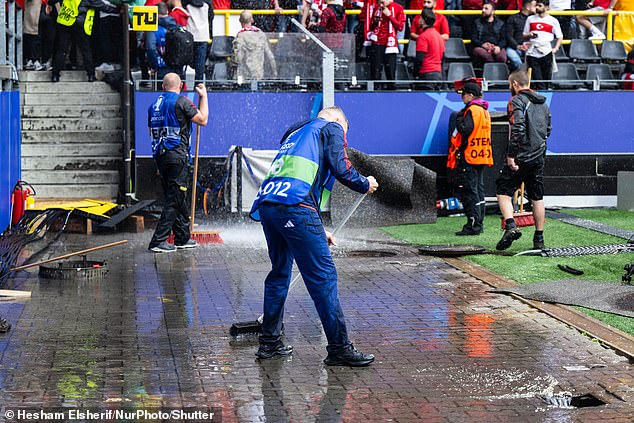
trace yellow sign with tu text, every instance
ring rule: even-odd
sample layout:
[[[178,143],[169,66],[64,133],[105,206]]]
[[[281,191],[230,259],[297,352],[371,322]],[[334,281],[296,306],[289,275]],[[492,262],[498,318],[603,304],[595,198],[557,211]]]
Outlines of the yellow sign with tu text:
[[[158,31],[158,6],[134,6],[132,13],[132,31]]]

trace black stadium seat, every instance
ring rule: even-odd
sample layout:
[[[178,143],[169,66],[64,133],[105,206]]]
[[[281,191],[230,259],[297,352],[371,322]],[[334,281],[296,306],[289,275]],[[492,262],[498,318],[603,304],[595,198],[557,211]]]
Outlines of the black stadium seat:
[[[468,76],[475,76],[475,72],[471,63],[450,63],[447,74],[447,81],[453,81],[460,80]]]
[[[591,89],[593,86],[593,81],[598,79],[600,82],[600,89],[614,89],[618,88],[618,82],[602,82],[605,81],[614,80],[614,77],[610,69],[610,66],[606,64],[590,64],[587,69],[586,78],[587,84]]]
[[[225,59],[232,56],[233,52],[233,46],[234,36],[214,36],[211,46],[209,57],[213,62],[218,60]]]
[[[508,81],[509,71],[507,65],[504,63],[485,63],[483,67],[483,77],[488,83],[489,87],[494,86],[503,86],[508,87]]]
[[[623,43],[620,41],[604,40],[601,49],[601,58],[605,61],[615,61],[622,62],[626,60],[627,54]]]
[[[452,62],[470,62],[471,58],[468,54],[463,40],[460,38],[450,38],[446,41],[445,45],[444,60]]]
[[[576,89],[582,86],[577,70],[574,64],[570,63],[562,63],[557,65],[558,67],[558,71],[553,73],[552,78],[554,87],[562,89]]]
[[[574,61],[593,62],[599,62],[600,60],[596,47],[591,40],[583,39],[573,39],[571,41],[569,57]]]

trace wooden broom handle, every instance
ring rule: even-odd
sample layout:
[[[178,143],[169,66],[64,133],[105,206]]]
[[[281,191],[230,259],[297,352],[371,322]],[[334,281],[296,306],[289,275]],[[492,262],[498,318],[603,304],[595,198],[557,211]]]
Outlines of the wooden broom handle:
[[[197,182],[198,166],[199,147],[200,137],[200,133],[201,129],[200,125],[196,124],[195,152],[194,157],[194,166],[192,187],[191,200],[190,230],[190,233],[192,233],[194,229],[194,222],[196,203]],[[198,103],[198,109],[200,109],[201,103],[201,99],[199,96]]]
[[[116,246],[124,244],[128,242],[128,240],[122,240],[115,242],[83,250],[72,253],[67,254],[53,258],[42,261],[21,266],[10,269],[10,272],[12,272],[29,268],[56,261],[78,255],[80,255],[99,250]]]

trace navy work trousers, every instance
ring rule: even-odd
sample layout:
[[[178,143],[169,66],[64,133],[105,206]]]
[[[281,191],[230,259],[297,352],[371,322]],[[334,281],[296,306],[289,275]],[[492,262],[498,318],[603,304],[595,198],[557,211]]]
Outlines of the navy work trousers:
[[[263,203],[259,210],[268,247],[272,268],[265,280],[263,323],[260,344],[273,344],[280,340],[283,321],[284,309],[292,274],[293,259],[296,261],[308,291],[315,305],[328,341],[328,353],[336,353],[349,344],[344,315],[339,301],[336,269],[329,248],[325,231],[318,212],[301,206],[285,206]]]

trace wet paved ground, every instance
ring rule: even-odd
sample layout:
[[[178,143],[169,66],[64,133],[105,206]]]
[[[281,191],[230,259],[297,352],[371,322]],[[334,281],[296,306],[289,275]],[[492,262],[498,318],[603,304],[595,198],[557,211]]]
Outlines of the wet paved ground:
[[[260,362],[255,360],[256,338],[233,340],[227,334],[232,321],[254,320],[261,312],[262,283],[269,266],[259,226],[253,225],[245,230],[220,232],[227,243],[161,255],[145,252],[150,234],[68,236],[50,252],[49,256],[127,238],[131,243],[88,256],[109,261],[110,272],[103,280],[57,281],[38,279],[36,271],[23,272],[15,282],[33,293],[29,301],[0,301],[0,313],[13,323],[13,330],[0,337],[0,404],[4,406],[131,408],[206,406],[222,407],[222,421],[317,422],[355,421],[502,422],[634,421],[634,367],[624,358],[561,323],[506,296],[490,293],[486,285],[438,259],[418,256],[403,250],[397,257],[347,257],[336,249],[342,301],[355,347],[378,356],[370,368],[325,368],[325,340],[310,298],[300,283],[287,301],[286,340],[296,348],[293,356]],[[548,406],[539,396],[562,391],[578,395],[594,392],[609,403],[599,407],[565,409]],[[395,249],[390,246],[355,244],[339,238],[342,249]]]

